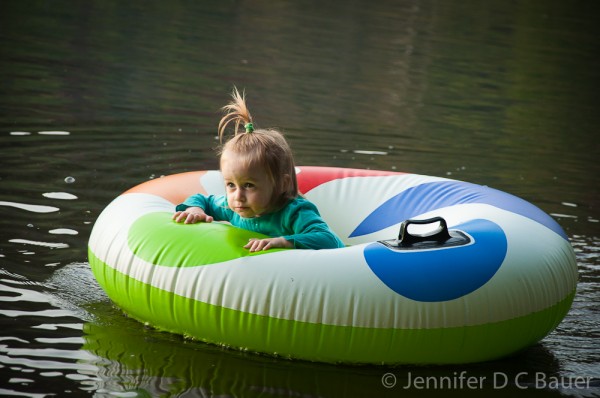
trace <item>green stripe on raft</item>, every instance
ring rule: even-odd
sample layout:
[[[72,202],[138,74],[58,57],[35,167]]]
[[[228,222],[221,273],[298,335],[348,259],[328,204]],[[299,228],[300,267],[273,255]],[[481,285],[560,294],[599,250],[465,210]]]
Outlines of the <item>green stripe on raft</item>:
[[[243,247],[250,238],[267,238],[265,235],[216,222],[210,223],[210,228],[206,228],[206,223],[184,224],[171,220],[172,213],[166,212],[156,212],[143,215],[133,223],[128,234],[128,245],[131,251],[140,258],[153,264],[172,267],[191,267],[228,261],[242,257],[264,254],[267,252],[257,252],[251,253]],[[210,246],[211,250],[196,250],[192,249],[200,241],[205,248]],[[269,253],[279,250],[284,249],[271,249]]]
[[[145,322],[152,319],[152,325],[160,330],[181,334],[206,342],[288,357],[314,361],[333,362],[397,364],[401,363],[422,364],[453,364],[485,361],[509,355],[540,340],[558,325],[569,309],[575,295],[575,291],[556,304],[544,310],[509,320],[482,325],[431,329],[384,329],[316,324],[256,315],[188,299],[137,281],[109,267],[89,250],[90,265],[99,283],[119,307],[129,309],[129,315],[135,319]]]

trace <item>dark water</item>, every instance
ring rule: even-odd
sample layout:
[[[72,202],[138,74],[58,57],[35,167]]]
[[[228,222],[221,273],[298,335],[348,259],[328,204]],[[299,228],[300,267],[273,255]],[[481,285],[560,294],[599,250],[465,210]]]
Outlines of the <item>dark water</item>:
[[[0,11],[0,395],[134,397],[163,396],[361,397],[406,395],[485,396],[600,396],[600,249],[599,173],[600,83],[598,8],[596,1],[350,1],[302,2],[246,1],[192,2],[40,1],[1,1]],[[492,186],[525,198],[554,216],[567,232],[576,251],[580,276],[575,304],[562,324],[539,344],[505,360],[467,366],[423,367],[352,367],[297,362],[225,350],[157,332],[120,314],[95,282],[87,264],[87,241],[95,218],[113,198],[131,186],[162,175],[218,167],[213,150],[219,111],[234,84],[244,89],[258,126],[284,129],[300,164],[395,170],[450,177]],[[418,378],[431,377],[429,388],[403,387]],[[431,383],[447,379],[446,390]]]

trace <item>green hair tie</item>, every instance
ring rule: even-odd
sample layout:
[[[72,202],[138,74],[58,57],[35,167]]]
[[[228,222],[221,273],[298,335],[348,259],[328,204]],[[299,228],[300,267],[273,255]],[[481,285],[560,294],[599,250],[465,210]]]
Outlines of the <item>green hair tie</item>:
[[[252,133],[254,130],[253,123],[246,123],[244,126],[244,127],[246,131],[246,133]]]

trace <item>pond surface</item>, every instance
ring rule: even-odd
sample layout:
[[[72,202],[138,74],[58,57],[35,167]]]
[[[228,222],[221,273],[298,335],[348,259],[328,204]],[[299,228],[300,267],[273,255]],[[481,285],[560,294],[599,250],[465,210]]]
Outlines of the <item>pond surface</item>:
[[[596,2],[590,1],[359,1],[297,2],[243,1],[196,2],[36,1],[0,1],[0,395],[37,397],[86,395],[125,397],[172,396],[350,397],[399,396],[407,391],[424,396],[477,396],[483,388],[488,396],[600,396],[600,230],[599,189],[600,69]],[[214,152],[217,122],[233,85],[245,89],[257,126],[283,129],[300,164],[393,170],[448,177],[487,185],[521,196],[553,216],[566,231],[576,252],[580,278],[573,308],[556,330],[535,346],[504,360],[466,366],[388,367],[335,366],[266,357],[211,346],[156,331],[130,319],[114,308],[94,279],[87,262],[87,241],[94,222],[107,203],[131,186],[164,175],[219,167]],[[451,378],[457,382],[450,388],[402,388],[417,377]],[[462,375],[485,381],[479,388],[456,384]]]

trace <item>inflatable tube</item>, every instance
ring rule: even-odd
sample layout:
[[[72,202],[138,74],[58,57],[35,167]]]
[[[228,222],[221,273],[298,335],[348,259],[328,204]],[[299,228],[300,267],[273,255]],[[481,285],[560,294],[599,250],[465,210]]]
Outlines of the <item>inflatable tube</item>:
[[[392,172],[316,167],[298,167],[299,190],[318,207],[324,218],[348,247],[326,250],[273,250],[251,254],[241,246],[257,234],[221,223],[177,224],[171,219],[175,206],[193,193],[224,194],[223,180],[218,170],[184,173],[149,181],[124,192],[105,208],[94,225],[89,242],[89,260],[93,273],[110,298],[130,316],[157,328],[207,342],[255,352],[314,361],[337,363],[398,364],[465,363],[490,360],[510,355],[542,339],[558,325],[571,307],[577,283],[577,269],[574,252],[563,230],[550,216],[526,201],[491,188],[444,178]],[[402,226],[402,242],[397,240]],[[437,221],[421,221],[435,217]]]

